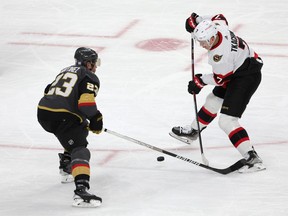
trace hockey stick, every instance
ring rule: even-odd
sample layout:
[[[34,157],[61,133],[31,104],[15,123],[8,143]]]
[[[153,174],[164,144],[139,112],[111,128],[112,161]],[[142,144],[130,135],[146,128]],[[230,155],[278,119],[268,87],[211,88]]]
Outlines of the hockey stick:
[[[159,148],[140,141],[135,139],[118,133],[110,130],[106,128],[103,130],[108,133],[118,137],[135,143],[151,149],[162,153],[176,158],[203,168],[225,175],[235,171],[239,169],[244,166],[246,161],[245,159],[241,159],[229,167],[224,169],[220,169],[214,168],[198,162],[194,161],[190,159],[176,154]]]
[[[203,163],[206,165],[209,165],[209,161],[207,159],[204,154],[202,142],[201,132],[199,123],[198,114],[197,102],[196,98],[196,94],[194,93],[193,95],[195,111],[195,116],[197,124],[198,129],[198,133],[200,149]],[[194,46],[193,33],[191,33],[191,65],[192,79],[194,80],[195,73],[194,72]]]

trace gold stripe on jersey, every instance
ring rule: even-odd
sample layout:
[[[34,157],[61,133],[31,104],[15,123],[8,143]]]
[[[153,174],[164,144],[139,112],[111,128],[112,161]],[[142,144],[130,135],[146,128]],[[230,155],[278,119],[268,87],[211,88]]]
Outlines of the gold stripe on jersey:
[[[70,110],[62,109],[56,109],[43,106],[38,105],[38,108],[44,110],[46,110],[52,112],[64,112],[72,114],[76,116],[80,119],[80,123],[84,122],[83,121],[82,117],[79,115],[75,113],[68,111]]]
[[[83,93],[80,97],[80,99],[78,101],[78,107],[87,106],[93,106],[97,103],[95,103],[95,99],[94,94],[88,93]]]

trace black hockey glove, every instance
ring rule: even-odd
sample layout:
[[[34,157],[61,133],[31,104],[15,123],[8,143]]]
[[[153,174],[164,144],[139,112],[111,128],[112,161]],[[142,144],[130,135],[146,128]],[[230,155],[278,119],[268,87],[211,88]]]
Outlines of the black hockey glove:
[[[199,15],[195,14],[197,13],[192,13],[191,16],[186,19],[185,26],[187,32],[192,33],[198,24],[200,22],[196,22],[200,19],[197,20],[197,18],[200,18]]]
[[[193,77],[195,78],[191,81],[189,81],[188,88],[188,92],[191,94],[198,94],[205,85],[206,85],[201,78],[202,74],[197,74]]]
[[[103,126],[103,117],[100,111],[97,111],[96,115],[95,115],[90,119],[89,130],[93,132],[93,133],[100,134],[102,132]]]

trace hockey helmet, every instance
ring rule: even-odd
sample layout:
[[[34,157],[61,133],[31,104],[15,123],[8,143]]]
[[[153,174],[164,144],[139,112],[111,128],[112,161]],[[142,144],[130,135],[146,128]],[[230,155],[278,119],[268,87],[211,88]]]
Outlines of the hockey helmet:
[[[98,58],[98,54],[92,49],[84,47],[81,47],[76,50],[74,55],[75,63],[76,65],[81,66],[79,65],[85,66],[87,62],[91,62],[97,66],[100,66],[100,59]]]
[[[211,37],[216,36],[218,31],[217,30],[215,23],[209,20],[203,20],[197,25],[194,31],[194,36],[197,41],[205,41],[209,42],[210,41]]]

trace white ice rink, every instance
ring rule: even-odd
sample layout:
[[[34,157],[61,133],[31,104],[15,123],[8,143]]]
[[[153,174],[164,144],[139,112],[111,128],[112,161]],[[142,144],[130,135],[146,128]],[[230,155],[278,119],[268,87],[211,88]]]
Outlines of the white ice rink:
[[[48,1],[32,0],[0,0],[0,131],[0,216],[7,216],[149,216],[288,216],[288,114],[288,73],[287,69],[288,49],[288,0],[256,0],[252,1],[210,0],[195,1],[149,0],[52,0]],[[90,134],[88,138],[91,152],[91,191],[103,198],[103,206],[95,209],[71,208],[74,184],[60,184],[57,153],[63,150],[54,136],[47,133],[38,124],[36,116],[37,104],[46,85],[51,82],[62,68],[72,64],[74,51],[80,46],[87,46],[98,50],[103,65],[96,70],[101,82],[97,103],[104,117],[104,126],[109,129],[200,162],[201,158],[198,141],[189,146],[171,138],[168,133],[173,126],[190,124],[194,116],[193,97],[187,93],[187,84],[191,77],[190,36],[185,30],[184,21],[193,11],[201,15],[223,13],[228,20],[231,29],[248,42],[264,60],[263,79],[240,122],[248,131],[251,141],[267,167],[266,171],[248,174],[233,173],[225,176],[160,153],[103,132],[99,135]],[[217,123],[218,117],[202,135],[205,155],[212,167],[226,168],[241,158]],[[195,73],[210,73],[205,52],[201,47],[195,47]],[[203,104],[207,94],[213,89],[207,85],[197,97],[199,107]],[[155,159],[162,154],[166,161],[160,163]]]

